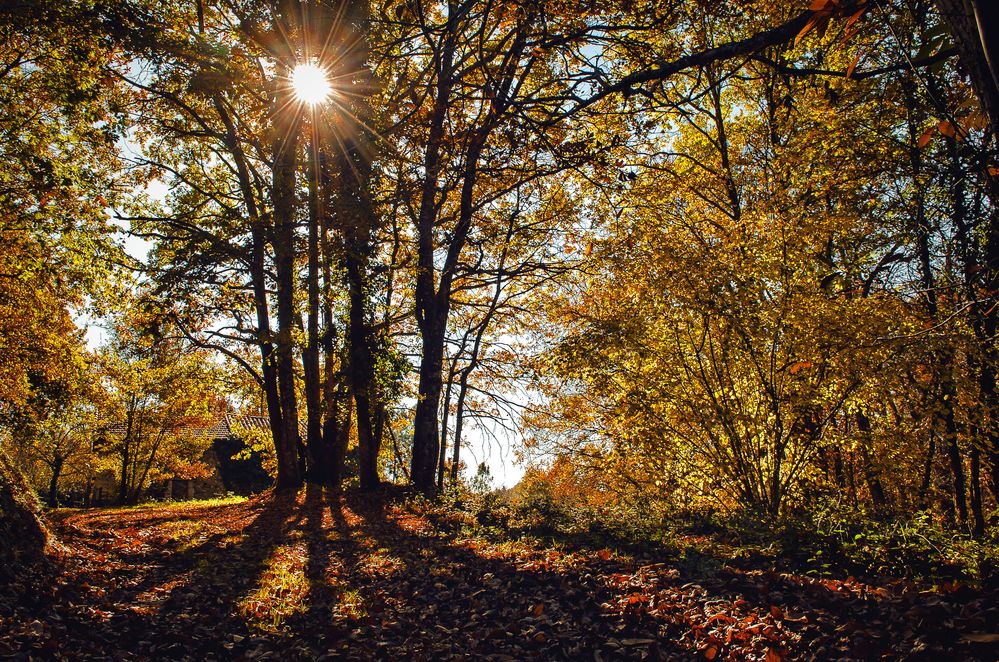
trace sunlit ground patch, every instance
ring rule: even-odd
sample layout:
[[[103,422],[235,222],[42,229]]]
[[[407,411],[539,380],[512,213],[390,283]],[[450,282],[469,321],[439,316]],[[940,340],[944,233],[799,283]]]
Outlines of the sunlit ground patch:
[[[300,544],[278,546],[268,560],[259,580],[259,587],[238,603],[238,610],[250,628],[265,632],[277,632],[289,617],[304,612],[307,607],[307,599],[311,589],[311,582],[305,574],[306,549]]]
[[[179,552],[190,551],[207,540],[212,535],[224,532],[223,529],[204,520],[177,520],[164,523],[151,529],[151,533],[162,537],[165,542],[172,543]]]

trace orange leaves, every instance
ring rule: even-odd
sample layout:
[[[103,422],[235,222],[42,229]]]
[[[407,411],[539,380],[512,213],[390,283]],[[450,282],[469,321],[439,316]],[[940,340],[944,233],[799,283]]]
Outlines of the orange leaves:
[[[863,51],[860,51],[852,62],[847,69],[846,74],[846,78],[850,79],[856,67],[863,55]]]
[[[969,131],[973,129],[984,130],[988,127],[989,120],[977,105],[962,114],[961,111],[967,108],[969,104],[964,104],[955,111],[955,117],[941,120],[936,124],[929,127],[918,137],[916,144],[917,148],[922,149],[929,145],[934,135],[938,133],[946,137],[960,142],[968,137]]]
[[[812,367],[814,363],[807,361],[800,361],[793,364],[789,367],[789,374],[794,375],[801,371]]]
[[[948,120],[943,120],[938,125],[938,129],[941,134],[949,138],[955,138],[959,140],[964,137],[964,131],[960,132],[957,126],[952,122]]]
[[[847,40],[855,34],[857,23],[867,11],[868,7],[866,0],[856,3],[850,3],[843,0],[813,0],[809,7],[813,15],[799,32],[795,39],[796,47],[804,37],[814,30],[817,30],[819,36],[823,37],[832,19],[848,17],[843,36],[843,41]]]
[[[936,127],[934,126],[927,129],[918,139],[916,144],[919,149],[923,149],[928,145],[932,138],[935,132]]]

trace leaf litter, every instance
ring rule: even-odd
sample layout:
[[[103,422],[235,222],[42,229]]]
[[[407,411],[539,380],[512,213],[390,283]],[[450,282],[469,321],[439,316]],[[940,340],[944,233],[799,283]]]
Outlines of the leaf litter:
[[[361,660],[374,659],[451,660],[654,660],[679,659],[780,661],[792,659],[925,660],[943,659],[990,660],[999,657],[999,604],[996,592],[953,584],[932,589],[901,579],[816,578],[762,567],[693,567],[653,554],[626,556],[603,549],[559,549],[538,542],[490,539],[445,526],[392,497],[355,494],[336,496],[311,487],[294,496],[268,493],[242,503],[201,506],[175,504],[133,509],[55,513],[53,524],[64,544],[48,571],[26,575],[19,586],[2,587],[0,606],[0,655],[17,659]]]

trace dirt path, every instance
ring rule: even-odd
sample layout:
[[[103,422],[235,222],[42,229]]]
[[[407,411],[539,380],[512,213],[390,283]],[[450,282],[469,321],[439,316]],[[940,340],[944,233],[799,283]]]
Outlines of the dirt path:
[[[47,659],[387,659],[439,660],[476,658],[497,660],[736,659],[776,661],[782,659],[996,659],[999,655],[999,609],[994,598],[963,587],[946,593],[922,592],[904,581],[879,585],[719,566],[709,570],[663,559],[622,557],[607,550],[575,552],[538,548],[517,542],[494,542],[445,533],[424,517],[380,499],[329,498],[313,488],[295,498],[267,496],[239,504],[169,506],[56,514],[55,527],[66,547],[54,592],[32,591],[13,609],[0,610],[0,657]]]

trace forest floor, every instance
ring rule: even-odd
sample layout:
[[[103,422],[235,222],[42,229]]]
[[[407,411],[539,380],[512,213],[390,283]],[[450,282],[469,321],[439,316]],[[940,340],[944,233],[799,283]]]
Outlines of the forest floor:
[[[24,659],[249,660],[333,659],[644,660],[681,659],[738,660],[830,659],[990,660],[999,658],[999,605],[996,594],[957,584],[933,588],[898,579],[821,578],[727,562],[693,563],[653,551],[634,554],[484,537],[397,498],[361,496],[330,497],[313,488],[294,496],[264,495],[244,502],[182,503],[131,508],[53,511],[48,517],[62,544],[46,582],[38,574],[16,604],[0,605],[0,658]]]

